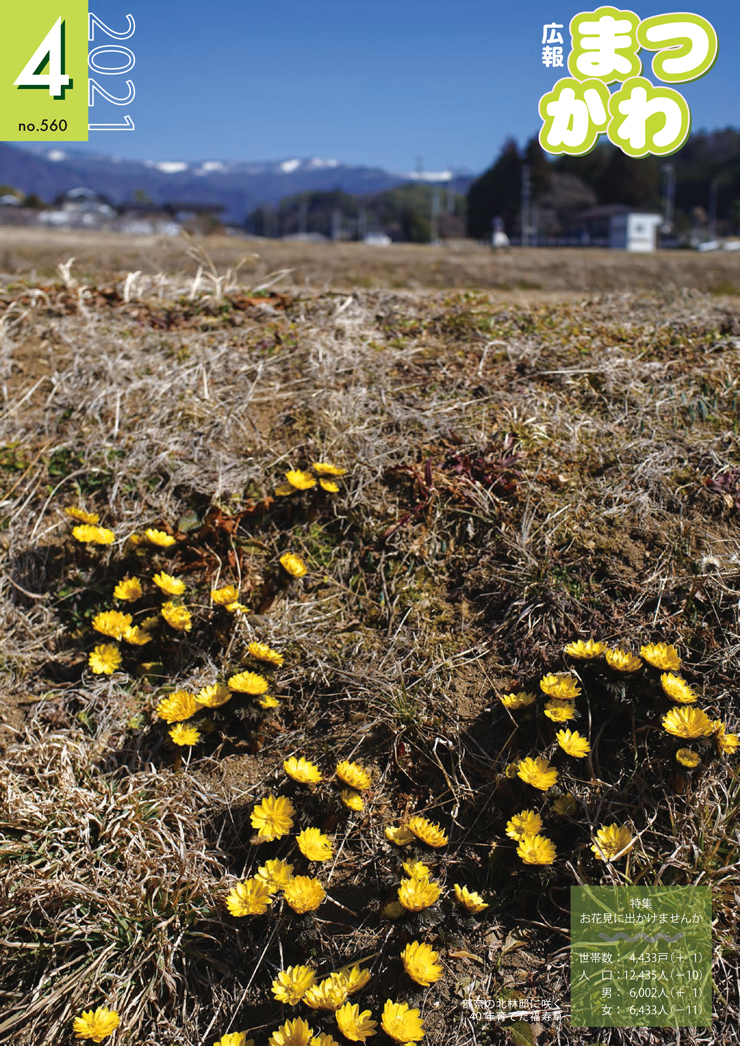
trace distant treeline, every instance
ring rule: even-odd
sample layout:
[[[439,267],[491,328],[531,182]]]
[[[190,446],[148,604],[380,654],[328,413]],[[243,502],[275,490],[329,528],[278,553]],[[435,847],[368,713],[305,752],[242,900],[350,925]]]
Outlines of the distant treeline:
[[[330,239],[361,240],[368,234],[383,233],[398,241],[425,243],[438,238],[465,235],[465,196],[444,185],[407,183],[373,195],[357,196],[339,190],[306,192],[284,198],[276,204],[260,206],[247,215],[246,228],[252,234],[272,237],[298,235],[319,235]]]
[[[509,235],[519,235],[522,203],[522,174],[525,163],[530,169],[533,212],[529,219],[540,235],[557,235],[566,230],[572,215],[588,207],[604,204],[624,204],[663,213],[664,189],[671,174],[663,168],[671,164],[675,181],[675,230],[679,235],[712,224],[719,236],[737,232],[740,227],[740,132],[730,129],[693,134],[679,152],[670,157],[631,158],[607,141],[585,156],[548,158],[534,137],[521,150],[513,139],[506,142],[494,164],[471,184],[467,196],[467,235],[480,240],[490,235],[493,219],[500,216]]]
[[[523,168],[528,165],[531,185],[530,227],[536,236],[545,237],[567,233],[578,213],[600,204],[624,204],[639,209],[663,212],[666,186],[671,178],[675,186],[674,230],[678,236],[709,227],[720,236],[740,231],[740,131],[730,129],[693,135],[675,156],[634,159],[605,141],[584,157],[547,157],[535,136],[521,149],[513,138],[507,141],[492,166],[469,185],[466,196],[443,185],[408,183],[371,196],[356,196],[339,190],[298,194],[256,209],[245,218],[248,232],[266,236],[319,235],[332,239],[361,240],[369,233],[381,232],[398,241],[417,242],[463,236],[484,240],[490,235],[494,218],[500,218],[508,235],[516,237],[521,231]]]

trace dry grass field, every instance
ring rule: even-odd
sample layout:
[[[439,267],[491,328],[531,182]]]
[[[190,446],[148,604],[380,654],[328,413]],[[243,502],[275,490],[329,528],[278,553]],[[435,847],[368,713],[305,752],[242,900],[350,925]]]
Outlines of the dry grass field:
[[[740,252],[699,253],[691,251],[667,251],[645,256],[601,249],[550,248],[514,249],[499,251],[465,241],[455,241],[445,246],[398,244],[383,248],[354,243],[320,244],[213,236],[201,240],[220,274],[239,265],[241,281],[256,284],[268,274],[285,271],[285,279],[295,286],[317,290],[386,289],[483,289],[510,301],[595,293],[692,288],[715,295],[740,295]],[[187,255],[188,243],[183,239],[123,235],[90,231],[69,231],[0,227],[0,272],[28,274],[33,271],[42,279],[55,275],[58,263],[74,256],[76,274],[89,281],[103,282],[127,271],[139,271],[145,276],[191,274],[195,271]]]
[[[740,308],[734,299],[705,293],[737,287],[739,258],[684,255],[635,259],[599,252],[488,252],[421,248],[368,249],[255,244],[259,258],[233,273],[245,245],[217,241],[194,287],[195,261],[172,247],[51,235],[41,244],[3,235],[0,292],[0,625],[3,634],[0,752],[0,1044],[72,1046],[74,1016],[103,1005],[120,1013],[120,1027],[107,1042],[146,1046],[242,1046],[307,1040],[275,1030],[296,1017],[308,1022],[318,1043],[345,1042],[331,1008],[283,1004],[271,986],[289,966],[308,965],[319,980],[359,964],[370,981],[351,998],[379,1024],[371,1043],[391,1043],[379,1022],[387,999],[419,1009],[427,1042],[436,1046],[732,1044],[737,1043],[740,786],[733,736],[739,725],[740,463],[738,456]],[[711,884],[714,908],[712,1029],[578,1029],[569,1023],[569,889],[573,884]],[[649,643],[677,647],[688,705],[669,699],[655,666],[570,656],[565,645],[591,637],[636,655]],[[275,859],[320,882],[325,897],[316,909],[298,914],[290,889],[228,906],[226,897]],[[553,997],[564,1019],[497,1023],[474,1020],[470,999]],[[537,813],[554,850],[538,865],[506,828],[523,809]],[[411,942],[426,942],[439,954],[440,978],[424,987],[408,975],[400,954]],[[289,800],[275,839],[259,839],[259,805],[269,794]],[[598,860],[598,831],[613,824],[626,829],[628,849],[611,860]],[[539,683],[547,673],[569,673],[578,693],[572,702],[548,700]],[[541,756],[557,770],[556,781],[537,788],[519,776],[522,761]],[[330,838],[329,859],[307,857],[295,837],[309,827]],[[323,780],[301,785],[283,767],[292,756],[316,763]],[[566,726],[588,739],[589,753],[569,756],[555,737]],[[334,774],[346,759],[369,771],[354,794]],[[69,510],[97,515],[110,543],[94,543]],[[685,708],[699,737],[685,740],[664,729]],[[487,907],[472,913],[457,903],[455,885],[480,894]],[[417,912],[398,904],[402,877],[407,895],[430,894]],[[399,847],[386,831],[410,822],[418,834]],[[210,595],[228,585],[239,591],[229,609]],[[573,720],[555,723],[546,712],[572,705]],[[293,577],[285,553],[301,557],[307,573]],[[334,479],[311,467],[323,461],[346,470]],[[675,760],[687,746],[698,756],[694,768]],[[536,695],[531,703],[500,700],[512,692]]]

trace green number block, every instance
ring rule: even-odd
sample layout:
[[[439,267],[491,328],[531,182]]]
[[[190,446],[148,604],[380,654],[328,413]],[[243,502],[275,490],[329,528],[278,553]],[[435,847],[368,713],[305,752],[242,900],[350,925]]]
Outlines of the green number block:
[[[666,1028],[711,1027],[711,886],[666,887],[662,886],[587,886],[571,888],[571,1022],[573,1027]]]
[[[34,0],[33,4],[22,3],[17,0],[0,0],[0,141],[60,140],[58,141],[88,141],[88,0]]]

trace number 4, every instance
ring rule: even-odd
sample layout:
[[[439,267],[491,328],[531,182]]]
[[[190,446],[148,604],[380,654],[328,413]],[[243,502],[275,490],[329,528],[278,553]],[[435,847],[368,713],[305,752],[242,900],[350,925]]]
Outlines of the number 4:
[[[66,88],[72,88],[73,84],[71,78],[64,73],[64,24],[60,16],[13,84],[20,89],[41,89],[48,88],[50,96],[54,98],[64,98]],[[47,64],[48,57],[48,73],[41,73],[41,69]]]

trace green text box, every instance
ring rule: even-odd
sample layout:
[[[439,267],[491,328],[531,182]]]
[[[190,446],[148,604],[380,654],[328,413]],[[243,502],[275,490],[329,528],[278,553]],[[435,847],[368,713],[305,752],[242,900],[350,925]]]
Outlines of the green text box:
[[[13,0],[0,0],[0,141],[56,141],[88,141],[88,0],[36,0],[31,4]],[[51,76],[51,84],[40,83],[38,79]]]
[[[571,1022],[574,1027],[711,1027],[711,888],[707,886],[587,886],[571,888]]]

